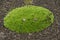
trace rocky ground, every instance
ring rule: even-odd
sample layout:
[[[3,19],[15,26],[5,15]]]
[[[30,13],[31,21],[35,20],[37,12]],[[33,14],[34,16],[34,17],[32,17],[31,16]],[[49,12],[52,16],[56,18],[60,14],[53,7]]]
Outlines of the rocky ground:
[[[35,0],[33,1],[33,5],[40,6],[47,8],[52,11],[55,17],[54,23],[49,27],[42,31],[37,33],[33,33],[25,34],[19,34],[11,31],[4,27],[3,23],[3,19],[8,12],[13,9],[17,7],[20,7],[24,5],[24,4],[23,0],[0,0],[0,40],[60,40],[60,0]]]

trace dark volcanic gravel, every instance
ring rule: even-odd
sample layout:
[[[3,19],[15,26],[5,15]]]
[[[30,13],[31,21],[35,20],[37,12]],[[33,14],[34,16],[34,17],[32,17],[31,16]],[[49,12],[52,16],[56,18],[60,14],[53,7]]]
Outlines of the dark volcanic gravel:
[[[60,0],[34,0],[33,2],[34,4],[32,5],[40,6],[50,9],[53,13],[55,17],[55,20],[53,24],[49,27],[42,31],[43,32],[34,33],[24,34],[26,33],[22,34],[20,32],[20,34],[13,32],[8,29],[4,27],[3,23],[3,19],[8,12],[14,8],[23,6],[24,5],[23,0],[0,0],[0,40],[60,40]]]

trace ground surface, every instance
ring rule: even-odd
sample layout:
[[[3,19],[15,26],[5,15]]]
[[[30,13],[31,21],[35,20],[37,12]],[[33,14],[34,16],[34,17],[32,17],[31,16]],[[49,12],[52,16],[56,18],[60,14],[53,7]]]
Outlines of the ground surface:
[[[53,24],[49,27],[41,32],[35,33],[24,34],[20,34],[13,32],[9,30],[3,26],[3,19],[8,12],[14,8],[19,7],[24,5],[23,0],[0,0],[0,40],[60,40],[60,0],[34,0],[33,5],[40,6],[42,6],[51,10],[53,13],[55,17],[55,20]]]

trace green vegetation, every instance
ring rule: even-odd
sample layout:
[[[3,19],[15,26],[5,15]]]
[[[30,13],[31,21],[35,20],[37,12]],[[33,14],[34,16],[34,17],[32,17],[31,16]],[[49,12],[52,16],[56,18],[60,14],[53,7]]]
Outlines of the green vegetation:
[[[24,4],[26,5],[33,4],[33,0],[24,0]]]
[[[38,32],[43,30],[52,24],[54,20],[54,16],[53,16],[52,12],[45,8],[37,6],[28,5],[28,6],[21,7],[14,9],[8,13],[4,19],[4,26],[9,29],[16,32],[21,33],[27,33],[34,32]]]

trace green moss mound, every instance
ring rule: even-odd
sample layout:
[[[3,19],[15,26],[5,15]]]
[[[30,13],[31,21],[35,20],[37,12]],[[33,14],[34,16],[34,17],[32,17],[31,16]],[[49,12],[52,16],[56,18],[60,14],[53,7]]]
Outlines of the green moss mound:
[[[14,9],[8,13],[4,19],[4,26],[9,29],[13,31],[15,31],[19,33],[27,33],[34,32],[38,32],[43,30],[52,24],[54,20],[54,16],[53,16],[52,12],[45,8],[37,6],[28,5],[28,6],[21,7]]]

